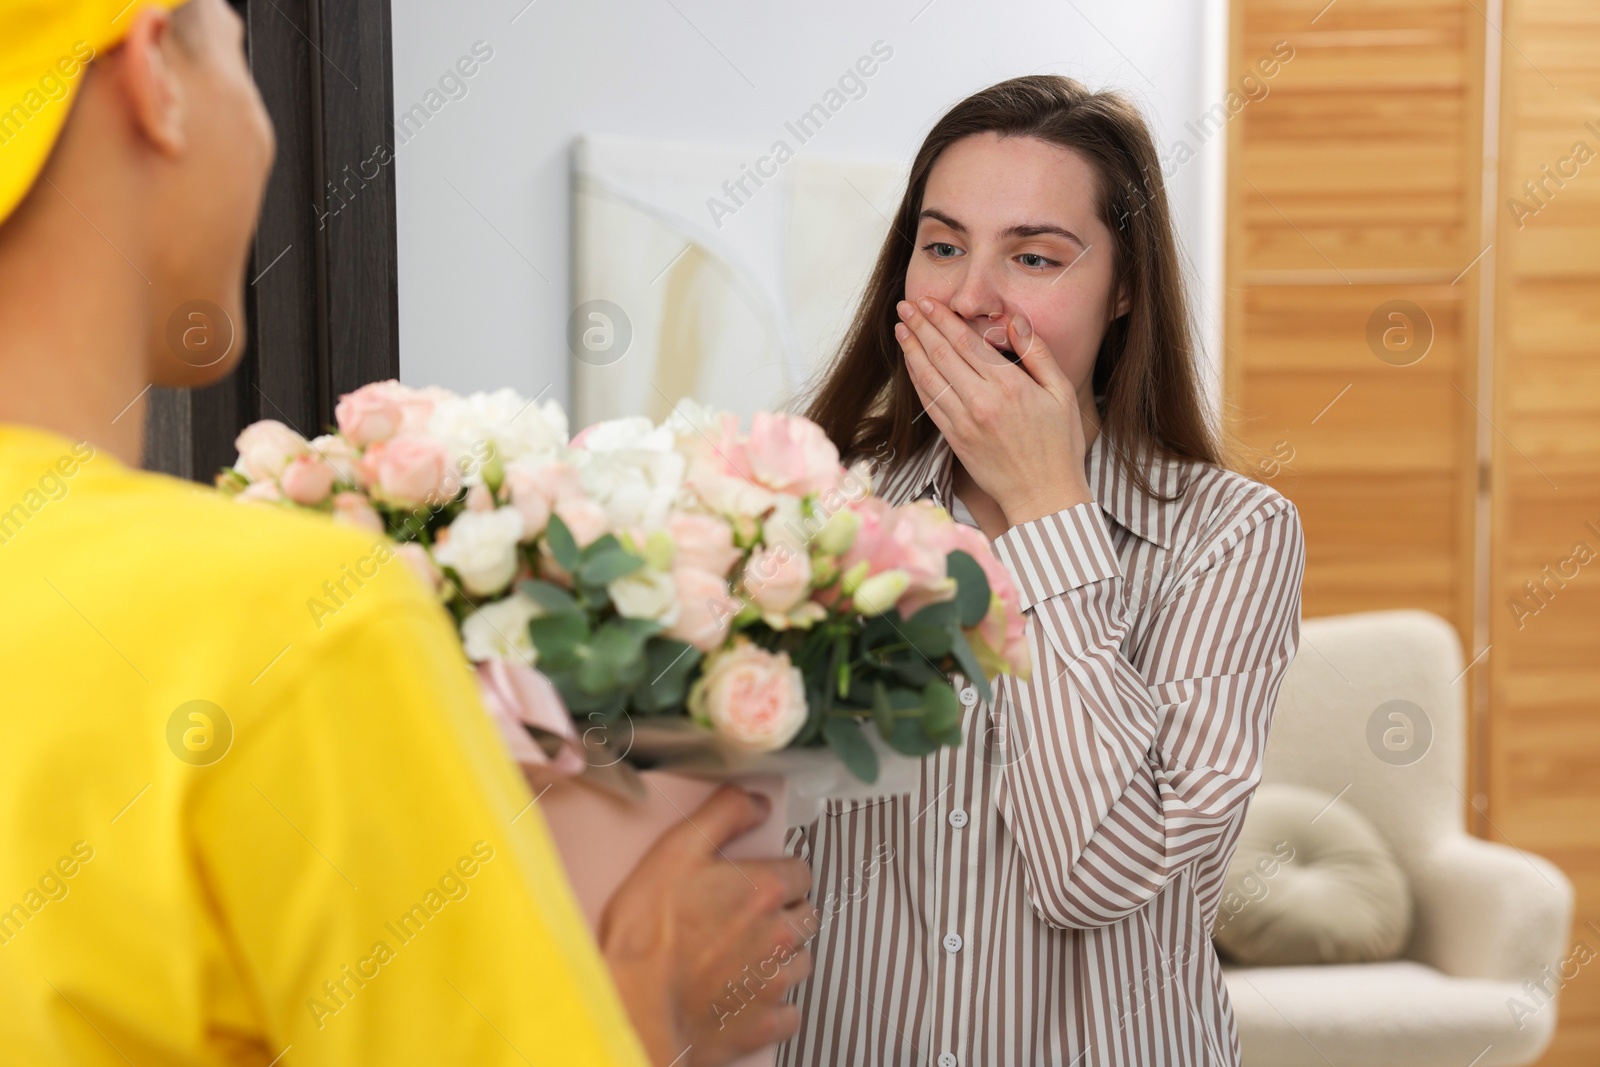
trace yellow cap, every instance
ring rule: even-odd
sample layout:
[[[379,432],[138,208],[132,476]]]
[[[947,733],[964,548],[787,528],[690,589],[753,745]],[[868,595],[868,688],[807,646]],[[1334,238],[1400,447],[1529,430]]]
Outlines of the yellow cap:
[[[138,11],[147,6],[175,8],[187,0],[0,0],[0,223],[6,219],[30,190],[51,152],[89,62],[121,41]]]

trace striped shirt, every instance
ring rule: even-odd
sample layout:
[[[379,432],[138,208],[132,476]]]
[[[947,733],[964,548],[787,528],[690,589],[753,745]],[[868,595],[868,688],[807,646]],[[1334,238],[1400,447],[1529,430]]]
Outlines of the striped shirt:
[[[1144,497],[1128,475],[1126,455],[1102,429],[1088,448],[1085,471],[1095,499],[1009,529],[993,545],[1020,590],[1033,659],[1032,680],[1000,679],[991,705],[964,688],[963,745],[926,757],[916,794],[828,803],[821,818],[789,832],[788,851],[811,862],[819,919],[813,975],[793,993],[803,1026],[778,1054],[779,1067],[1015,1067],[1019,1065],[1237,1065],[1240,1057],[1235,1022],[1209,932],[1249,798],[1258,780],[1275,698],[1298,644],[1304,548],[1298,513],[1290,501],[1265,484],[1208,464],[1159,458],[1150,461],[1151,484],[1170,504]],[[895,505],[924,496],[951,507],[953,454],[941,436],[908,462],[879,476],[878,493]]]

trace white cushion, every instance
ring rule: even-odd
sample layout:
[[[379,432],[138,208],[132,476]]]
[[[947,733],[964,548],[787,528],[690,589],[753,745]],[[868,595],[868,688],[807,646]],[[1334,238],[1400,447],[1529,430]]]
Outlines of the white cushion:
[[[1235,963],[1259,965],[1377,962],[1400,956],[1411,927],[1411,896],[1405,875],[1378,831],[1356,810],[1322,791],[1283,782],[1261,784],[1249,805],[1236,852],[1231,860],[1213,933],[1218,948]]]

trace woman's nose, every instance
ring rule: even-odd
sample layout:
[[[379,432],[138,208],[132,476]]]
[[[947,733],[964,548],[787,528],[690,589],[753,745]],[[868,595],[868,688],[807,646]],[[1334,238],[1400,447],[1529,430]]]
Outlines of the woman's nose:
[[[948,302],[951,309],[964,318],[981,334],[998,322],[1001,326],[999,337],[1004,337],[1003,321],[1005,310],[1005,301],[1001,293],[984,271],[970,268]]]

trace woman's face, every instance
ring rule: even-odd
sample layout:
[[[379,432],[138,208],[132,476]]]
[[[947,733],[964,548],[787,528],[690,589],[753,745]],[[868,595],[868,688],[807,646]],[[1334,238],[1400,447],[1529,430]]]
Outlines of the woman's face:
[[[1091,402],[1093,364],[1108,321],[1108,299],[1112,283],[1112,233],[1099,219],[1095,204],[1096,180],[1092,167],[1078,152],[1037,139],[984,133],[963,138],[946,148],[929,173],[905,287],[905,299],[914,303],[926,297],[945,303],[997,349],[1007,348],[1004,324],[1008,316],[1023,314],[1084,401]],[[1122,315],[1128,308],[1124,295],[1113,314]]]

